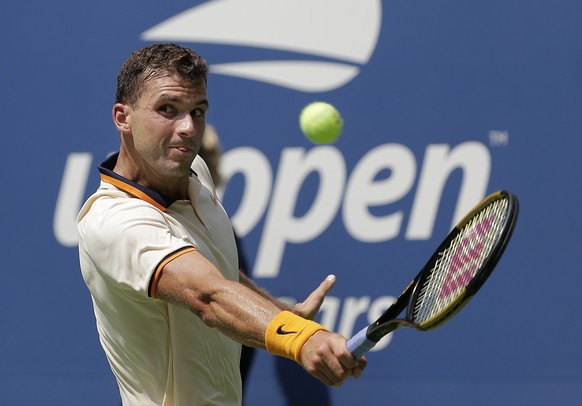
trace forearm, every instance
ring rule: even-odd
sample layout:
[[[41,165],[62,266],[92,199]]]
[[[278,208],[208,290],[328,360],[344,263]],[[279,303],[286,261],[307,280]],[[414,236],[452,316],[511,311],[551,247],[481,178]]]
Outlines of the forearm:
[[[245,345],[266,349],[265,333],[269,324],[281,311],[275,304],[253,290],[239,283],[228,281],[224,285],[209,298],[208,303],[204,304],[200,316],[207,325],[218,329],[225,334]]]
[[[240,272],[240,283],[253,291],[259,295],[272,303],[276,306],[281,310],[287,310],[293,312],[295,312],[292,306],[274,297],[270,293],[259,287],[246,275],[242,272]]]
[[[225,290],[218,294],[212,302],[211,319],[205,319],[206,323],[219,329],[224,333],[244,344],[266,349],[273,354],[286,357],[301,363],[300,356],[303,345],[315,332],[326,329],[318,323],[306,319],[289,311],[282,311],[267,299],[252,290],[240,285],[247,294],[240,295],[236,286],[231,286],[234,290],[232,294]],[[234,296],[238,299],[233,301]],[[251,295],[247,295],[250,291]]]
[[[157,286],[156,297],[178,306],[183,307],[193,312],[209,326],[218,329],[226,335],[246,345],[265,349],[265,333],[268,325],[282,309],[270,299],[269,295],[259,289],[251,282],[247,280],[240,282],[226,279],[215,266],[198,252],[191,252],[180,256],[173,260],[165,266]]]

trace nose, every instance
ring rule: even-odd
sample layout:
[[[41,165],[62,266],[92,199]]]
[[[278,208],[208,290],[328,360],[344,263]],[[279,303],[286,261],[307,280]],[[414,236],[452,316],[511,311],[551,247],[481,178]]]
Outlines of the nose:
[[[180,118],[178,126],[178,133],[183,137],[193,137],[196,133],[196,132],[193,119],[191,115],[189,114],[185,114]]]

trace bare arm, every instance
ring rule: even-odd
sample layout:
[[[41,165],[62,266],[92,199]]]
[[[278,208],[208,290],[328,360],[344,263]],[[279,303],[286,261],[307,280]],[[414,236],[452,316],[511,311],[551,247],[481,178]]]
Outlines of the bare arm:
[[[168,263],[163,270],[157,286],[156,297],[182,307],[189,309],[204,321],[208,326],[216,328],[230,337],[246,345],[265,348],[264,333],[269,323],[281,310],[272,302],[240,283],[226,279],[215,266],[196,250],[180,256]]]
[[[218,269],[198,252],[194,251],[186,253],[169,262],[164,268],[157,285],[156,297],[190,310],[202,319],[207,325],[218,329],[226,335],[246,345],[266,349],[265,333],[270,323],[283,310],[290,310],[288,306],[278,301],[259,288],[244,275],[240,282],[225,279]],[[359,376],[365,367],[365,360],[355,361],[345,346],[346,339],[340,335],[322,330],[310,337],[304,345],[298,362],[312,375],[329,385],[339,385],[350,376]],[[334,284],[335,278],[329,276],[305,301],[295,306],[292,311],[303,317],[314,317],[326,294]]]

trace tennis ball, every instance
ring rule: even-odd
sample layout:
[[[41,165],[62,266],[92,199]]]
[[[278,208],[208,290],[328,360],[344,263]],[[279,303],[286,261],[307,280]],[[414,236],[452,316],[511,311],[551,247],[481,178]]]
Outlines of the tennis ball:
[[[300,128],[306,137],[312,142],[316,144],[329,144],[336,141],[343,129],[343,120],[337,109],[329,103],[316,101],[311,103],[304,107],[300,114],[299,121]]]

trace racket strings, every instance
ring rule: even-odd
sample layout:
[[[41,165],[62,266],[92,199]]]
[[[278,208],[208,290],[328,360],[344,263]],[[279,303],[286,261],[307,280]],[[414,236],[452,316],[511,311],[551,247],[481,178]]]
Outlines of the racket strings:
[[[413,320],[419,324],[439,317],[464,293],[466,288],[475,277],[492,251],[502,233],[508,212],[508,199],[501,199],[493,202],[484,208],[470,219],[444,250],[440,252],[420,290],[415,303],[413,313]]]

